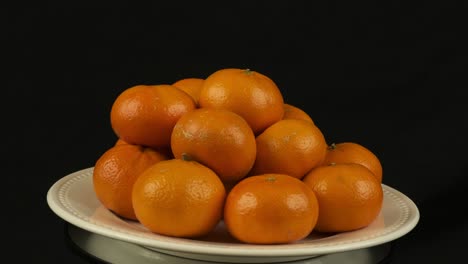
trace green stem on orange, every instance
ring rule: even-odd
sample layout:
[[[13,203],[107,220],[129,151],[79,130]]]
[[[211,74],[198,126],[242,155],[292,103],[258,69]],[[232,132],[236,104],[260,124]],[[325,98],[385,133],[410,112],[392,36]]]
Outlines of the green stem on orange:
[[[333,143],[327,148],[330,150],[335,150],[337,147],[335,143]]]
[[[185,153],[182,153],[181,158],[182,160],[187,161],[193,161],[192,157],[187,153],[183,152]]]
[[[249,75],[253,74],[253,70],[252,72],[251,70],[247,68],[248,69],[244,69],[244,73],[248,75]]]
[[[268,176],[266,179],[267,182],[275,182],[276,180],[277,179],[273,176]]]

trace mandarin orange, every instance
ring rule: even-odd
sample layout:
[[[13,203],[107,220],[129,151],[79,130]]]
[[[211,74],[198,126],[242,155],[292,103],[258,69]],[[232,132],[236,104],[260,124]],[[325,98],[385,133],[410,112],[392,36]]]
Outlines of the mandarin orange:
[[[224,220],[229,233],[240,241],[245,243],[258,244],[275,244],[290,243],[307,237],[313,231],[319,215],[319,207],[317,199],[313,191],[300,180],[291,176],[280,174],[265,174],[245,178],[235,185],[229,193],[226,200],[224,212]]]
[[[137,220],[133,208],[131,198],[133,184],[142,172],[152,165],[168,158],[165,155],[152,149],[123,143],[112,147],[102,154],[96,162],[93,171],[93,187],[97,197],[104,207],[112,211],[116,214],[125,218]]]
[[[199,106],[199,98],[204,79],[200,78],[185,78],[177,81],[172,84],[174,86],[182,90],[190,95],[195,102],[196,105]]]
[[[158,234],[177,237],[199,237],[207,234],[217,225],[221,218],[226,194],[223,184],[217,175],[209,168],[197,162],[178,159],[172,159],[157,163],[149,168],[138,178],[133,187],[132,200],[137,218],[141,223],[151,231]]]
[[[223,182],[235,182],[245,177],[252,167],[255,161],[256,153],[256,146],[255,137],[247,122],[239,115],[224,109],[211,109],[201,108],[188,113],[181,117],[174,127],[171,139],[171,147],[173,153],[176,158],[182,158],[182,155],[186,154],[192,159],[201,163],[213,170],[220,177]]]
[[[292,119],[287,119],[278,122],[269,127],[261,134],[256,137],[257,153],[256,160],[252,169],[249,175],[269,173],[275,173],[286,174],[297,178],[302,179],[308,171],[321,164],[326,154],[327,146],[324,136],[320,129],[312,123],[308,121]]]
[[[224,108],[238,114],[244,118],[251,127],[255,134],[258,134],[274,123],[282,119],[284,113],[283,102],[283,97],[280,90],[276,84],[267,76],[258,72],[247,69],[228,68],[226,69],[221,69],[213,73],[206,78],[203,84],[199,99],[200,107],[207,108]]]
[[[359,164],[352,163],[344,164],[334,164],[318,167],[312,170],[304,177],[303,182],[313,190],[318,200],[320,211],[315,230],[319,232],[333,232],[331,233],[350,231],[356,230],[367,226],[373,222],[380,213],[383,203],[383,190],[381,185],[375,178],[374,174],[365,167]]]
[[[332,144],[328,147],[327,154],[324,160],[324,165],[327,165],[331,163],[355,163],[363,165],[371,171],[379,182],[382,182],[383,172],[382,166],[380,161],[378,157],[371,151],[367,148],[360,144],[353,142],[344,142],[342,143]]]
[[[170,85],[137,85],[124,90],[115,100],[112,106],[111,113],[111,124],[112,128],[118,137],[127,142],[133,144],[157,148],[170,146],[170,137],[174,126],[177,121],[182,115],[195,109],[196,107],[192,98],[186,93],[177,88]]]
[[[293,105],[285,103],[284,106],[284,112],[283,119],[296,119],[308,121],[313,122],[312,118],[303,110]]]

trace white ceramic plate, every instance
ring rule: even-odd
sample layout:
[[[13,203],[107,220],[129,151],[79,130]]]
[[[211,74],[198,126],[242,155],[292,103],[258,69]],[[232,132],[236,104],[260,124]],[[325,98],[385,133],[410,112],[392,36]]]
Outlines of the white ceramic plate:
[[[221,222],[211,234],[200,240],[169,237],[155,234],[151,232],[139,223],[135,221],[124,220],[103,207],[96,197],[92,185],[92,178],[93,168],[91,167],[70,174],[62,178],[52,185],[47,194],[47,201],[53,212],[66,221],[88,231],[115,239],[133,243],[154,250],[165,253],[193,259],[217,261],[242,262],[278,262],[302,259],[314,256],[341,252],[375,246],[395,240],[411,231],[419,221],[419,212],[417,206],[406,196],[400,192],[388,186],[382,184],[384,192],[384,201],[381,213],[372,224],[365,228],[355,231],[326,236],[313,233],[303,240],[291,244],[277,245],[251,245],[238,242],[230,236]]]

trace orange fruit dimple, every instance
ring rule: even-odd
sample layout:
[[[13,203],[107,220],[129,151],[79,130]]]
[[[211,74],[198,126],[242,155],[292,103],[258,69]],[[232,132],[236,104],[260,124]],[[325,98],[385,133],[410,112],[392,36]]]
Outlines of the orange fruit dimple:
[[[173,127],[179,118],[186,113],[195,109],[195,103],[189,95],[181,90],[170,85],[139,85],[128,88],[117,97],[112,106],[111,113],[111,125],[117,136],[128,143],[151,147],[168,147],[170,144],[170,138]]]
[[[245,120],[238,115],[230,111],[222,109],[210,109],[200,108],[184,115],[176,124],[173,131],[171,139],[171,146],[173,153],[176,158],[182,158],[182,154],[187,154],[190,158],[203,164],[213,170],[220,177],[223,182],[235,182],[246,176],[252,167],[256,156],[256,146],[255,137],[251,129]]]
[[[192,97],[198,107],[199,103],[199,98],[204,79],[200,78],[185,78],[177,81],[172,84],[174,86],[182,90],[187,93]]]
[[[280,120],[283,116],[284,111],[283,106],[283,97],[277,85],[268,77],[255,71],[230,68],[228,69],[222,69],[215,72],[208,76],[205,80],[199,98],[200,107],[223,108],[235,112],[244,118],[251,127],[255,134],[258,134],[272,124]]]
[[[379,159],[375,154],[365,147],[357,143],[351,142],[342,142],[344,143],[332,144],[328,147],[327,154],[324,161],[323,165],[327,165],[331,163],[355,163],[363,165],[371,171],[379,182],[382,182],[382,177],[383,171],[382,166]]]
[[[279,121],[268,128],[256,138],[257,150],[257,157],[250,175],[269,173],[275,173],[286,174],[297,178],[302,179],[308,171],[321,164],[326,154],[327,145],[324,137],[319,128],[310,122],[302,120],[289,119]]]
[[[177,237],[197,237],[205,235],[211,231],[221,219],[224,202],[226,194],[223,183],[211,169],[194,161],[188,161],[176,159],[159,162],[149,168],[138,178],[133,187],[132,199],[137,219],[152,232],[159,234]]]
[[[136,220],[131,199],[131,195],[134,182],[143,171],[152,165],[168,158],[166,156],[149,148],[133,145],[123,143],[115,146],[109,149],[104,153],[100,157],[96,162],[93,171],[93,186],[97,197],[104,207],[125,218]]]
[[[313,121],[312,119],[306,112],[299,108],[293,105],[284,103],[284,114],[283,119],[295,119],[308,121],[313,123]]]
[[[383,201],[383,190],[381,185],[375,178],[372,172],[365,167],[359,164],[350,163],[348,164],[336,164],[318,167],[309,172],[302,181],[313,190],[318,200],[320,211],[315,230],[321,232],[340,232],[351,231],[365,227],[372,223],[377,217],[382,207]]]
[[[235,185],[229,193],[226,200],[224,212],[224,220],[227,228],[230,234],[242,242],[256,244],[276,244],[293,242],[304,238],[312,232],[318,218],[319,212],[318,202],[312,190],[301,181],[296,178],[287,175],[277,174],[266,174],[249,177],[244,179]]]

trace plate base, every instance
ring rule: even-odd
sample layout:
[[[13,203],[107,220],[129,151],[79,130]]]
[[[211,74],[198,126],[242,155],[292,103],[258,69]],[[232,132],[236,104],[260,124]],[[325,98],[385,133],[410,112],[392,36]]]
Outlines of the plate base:
[[[213,263],[281,263],[286,262],[289,264],[335,264],[339,263],[358,264],[367,264],[388,263],[391,250],[391,243],[386,243],[373,247],[330,254],[311,257],[284,257],[280,258],[256,257],[244,257],[220,256],[185,253],[155,249],[150,249],[142,246],[111,238],[87,231],[71,224],[66,223],[66,233],[72,243],[80,249],[93,257],[108,263],[140,263],[144,264],[155,263],[175,263],[198,264],[207,263],[206,261]]]
[[[152,248],[148,248],[149,250],[158,252],[173,256],[175,256],[190,259],[199,260],[217,263],[282,263],[286,262],[291,263],[297,263],[293,261],[309,259],[316,257],[317,256],[307,256],[297,257],[299,256],[291,257],[257,257],[235,256],[208,255],[200,254],[188,253],[165,250]]]

